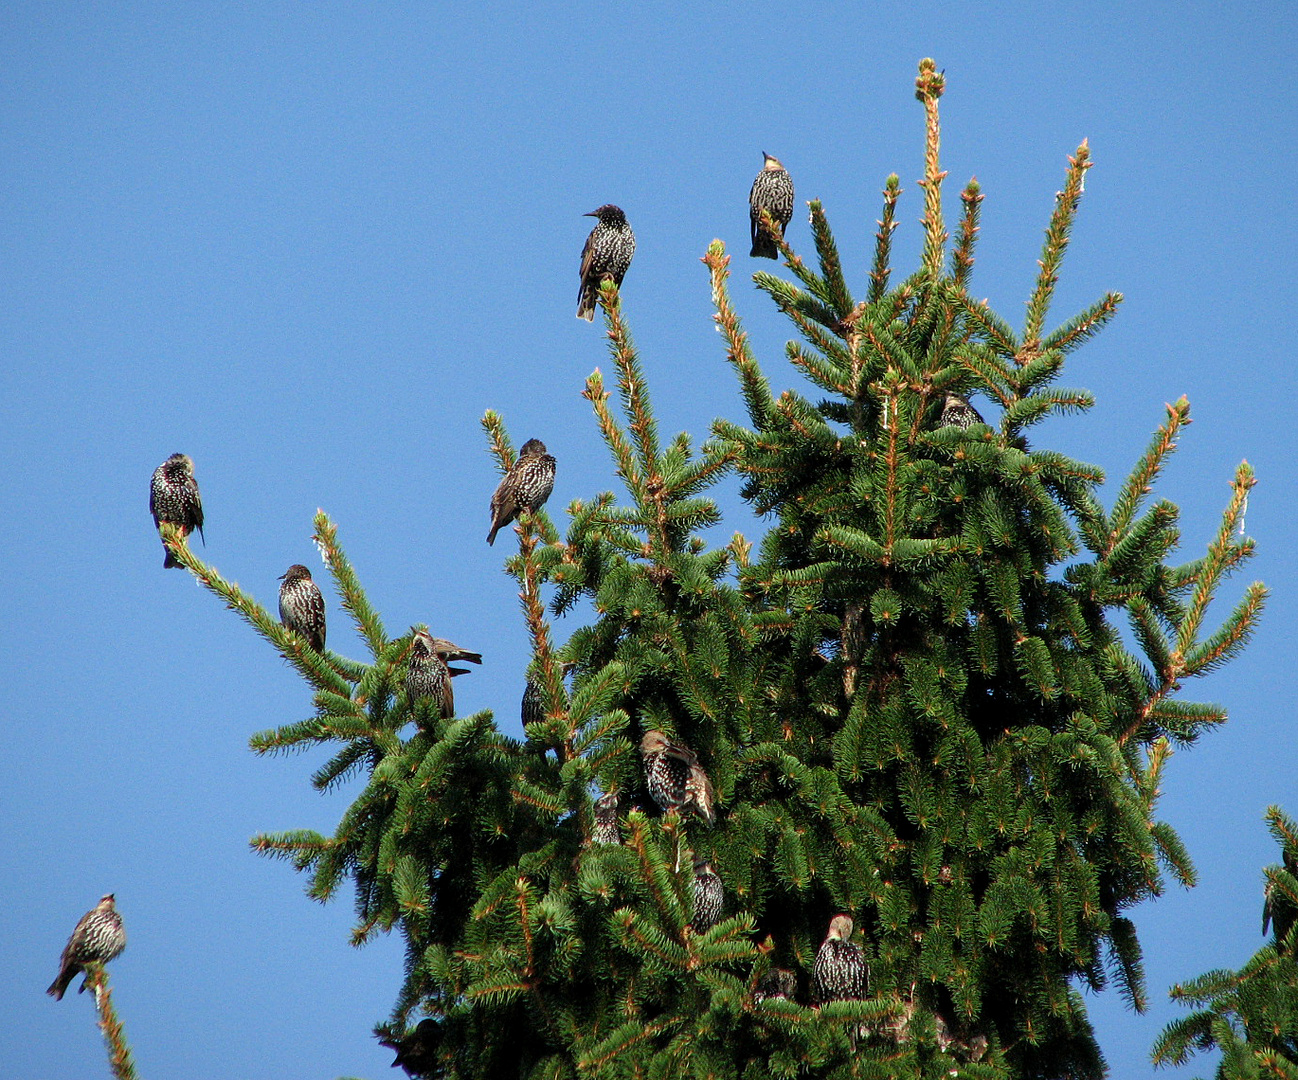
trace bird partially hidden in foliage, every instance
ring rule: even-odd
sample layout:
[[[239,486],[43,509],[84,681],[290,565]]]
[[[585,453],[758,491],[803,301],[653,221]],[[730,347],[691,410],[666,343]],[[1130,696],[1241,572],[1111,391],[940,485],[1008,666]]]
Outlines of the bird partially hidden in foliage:
[[[164,522],[176,525],[182,540],[197,529],[205,543],[203,532],[203,510],[192,459],[182,453],[174,453],[153,472],[150,489],[150,510],[157,528]],[[180,566],[164,543],[164,569]]]
[[[866,994],[868,983],[868,970],[861,948],[849,941],[854,927],[852,918],[844,913],[831,919],[827,935],[818,952],[813,968],[813,987],[817,1001],[822,1003],[837,1000],[862,998]]]
[[[693,930],[700,933],[704,932],[720,921],[724,904],[724,886],[709,860],[697,857],[694,862],[694,876],[692,894],[692,915],[690,924]]]
[[[410,1077],[431,1076],[440,1063],[437,1053],[438,1021],[430,1017],[424,1019],[411,1031],[399,1040],[387,1038],[381,1039],[381,1043],[396,1051],[396,1057],[391,1067],[402,1067]]]
[[[795,973],[790,970],[781,968],[772,968],[763,975],[753,993],[753,1003],[778,998],[794,1000],[797,985]]]
[[[282,582],[279,594],[279,611],[282,624],[290,630],[300,634],[317,653],[324,653],[326,632],[324,599],[319,588],[314,582],[308,568],[301,564],[293,564],[281,577]]]
[[[118,956],[125,949],[126,937],[121,918],[115,907],[115,894],[107,894],[101,898],[97,905],[79,920],[61,955],[59,974],[46,992],[57,1000],[61,1000],[72,979],[89,964],[104,964]],[[85,992],[85,982],[78,992]]]
[[[546,502],[553,490],[556,471],[556,459],[547,452],[545,445],[539,439],[530,439],[522,447],[518,457],[500,482],[491,499],[491,526],[487,538],[488,545],[493,545],[497,532],[516,518],[520,512],[535,513]]]
[[[765,210],[779,227],[781,239],[792,217],[794,202],[794,187],[790,176],[779,160],[763,151],[764,165],[754,180],[750,193],[750,221],[752,245],[749,257],[779,258],[778,244],[761,222],[761,211]]]
[[[1262,932],[1265,936],[1273,926],[1277,947],[1282,951],[1286,950],[1288,936],[1298,916],[1298,905],[1294,894],[1281,886],[1268,870],[1265,891]],[[1284,871],[1294,880],[1298,882],[1298,859],[1286,848],[1282,853]]]
[[[589,235],[582,250],[577,318],[593,321],[599,291],[603,280],[611,280],[616,286],[620,286],[634,255],[636,240],[623,211],[614,204],[606,204],[585,215],[598,218],[598,222]]]
[[[600,796],[594,801],[593,814],[593,824],[590,841],[594,845],[618,845],[622,842],[618,823],[618,815],[621,798],[617,792],[608,792]]]
[[[412,632],[412,639],[408,654],[408,665],[404,685],[408,704],[413,707],[420,699],[428,698],[433,701],[442,719],[450,719],[454,714],[452,676],[468,673],[466,669],[449,668],[448,661],[458,660],[481,664],[481,655],[464,649],[445,639],[433,637],[428,631],[416,628]]]
[[[954,426],[966,431],[974,424],[985,424],[985,420],[964,396],[947,391],[943,408],[940,416],[938,426],[943,427]]]
[[[646,732],[642,739],[641,749],[648,792],[658,806],[665,811],[672,809],[693,810],[710,825],[715,821],[715,796],[711,782],[693,752],[682,744],[671,742],[663,732],[655,729]]]

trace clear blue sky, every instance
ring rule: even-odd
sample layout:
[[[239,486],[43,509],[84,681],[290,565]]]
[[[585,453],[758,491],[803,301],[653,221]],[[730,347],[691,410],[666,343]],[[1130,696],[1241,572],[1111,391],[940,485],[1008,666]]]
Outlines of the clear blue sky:
[[[884,178],[903,178],[897,265],[908,272],[919,248],[922,109],[912,95],[917,60],[930,55],[947,71],[943,152],[949,213],[971,174],[987,193],[973,290],[1018,322],[1068,152],[1089,137],[1095,160],[1051,323],[1115,288],[1127,296],[1118,322],[1076,356],[1062,383],[1095,391],[1092,413],[1054,422],[1033,440],[1098,464],[1120,481],[1172,400],[1187,393],[1195,420],[1159,492],[1182,504],[1186,559],[1198,555],[1216,527],[1235,463],[1247,457],[1260,477],[1246,521],[1261,553],[1230,593],[1259,577],[1275,589],[1259,635],[1243,659],[1185,693],[1228,705],[1232,721],[1169,764],[1161,813],[1185,838],[1203,882],[1138,909],[1152,1008],[1136,1018],[1111,991],[1091,1005],[1115,1077],[1149,1077],[1148,1048],[1173,1011],[1165,990],[1175,979],[1242,962],[1260,945],[1261,868],[1278,857],[1261,819],[1272,801],[1298,813],[1292,740],[1295,658],[1292,260],[1295,60],[1293,12],[1273,4],[1096,5],[648,4],[9,3],[0,8],[0,564],[7,748],[0,770],[6,873],[0,876],[0,1074],[54,1080],[106,1073],[89,999],[44,997],[70,927],[106,891],[116,891],[131,942],[111,971],[143,1078],[390,1077],[369,1027],[388,1014],[401,976],[397,940],[350,948],[351,903],[311,904],[291,869],[248,852],[257,831],[334,826],[350,792],[318,797],[306,781],[320,757],[254,758],[248,734],[309,715],[309,693],[281,660],[182,572],[166,571],[146,505],[151,470],[177,449],[194,457],[208,517],[206,557],[273,607],[279,574],[292,562],[320,565],[308,538],[315,508],[326,508],[391,632],[421,620],[486,657],[456,688],[461,713],[491,706],[513,732],[528,650],[513,586],[483,539],[495,473],[477,423],[487,407],[502,411],[517,442],[540,436],[560,461],[552,512],[616,483],[580,389],[588,372],[607,363],[601,328],[574,319],[579,251],[597,204],[621,204],[640,240],[622,295],[666,430],[704,434],[713,417],[744,415],[714,329],[702,253],[717,236],[736,254],[734,295],[773,383],[797,382],[781,358],[787,328],[748,283],[746,193],[767,149],[791,169],[799,200],[824,199],[851,277],[862,291]],[[729,481],[717,492],[728,518],[715,536],[758,532]],[[363,655],[330,593],[330,646]],[[802,209],[789,230],[794,246],[811,247]]]

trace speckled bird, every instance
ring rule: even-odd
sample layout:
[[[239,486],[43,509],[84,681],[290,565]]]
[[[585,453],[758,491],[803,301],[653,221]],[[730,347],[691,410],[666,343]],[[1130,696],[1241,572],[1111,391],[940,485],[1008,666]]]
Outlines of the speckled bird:
[[[981,424],[986,422],[965,396],[949,392],[945,396],[944,406],[939,419],[938,427],[955,426],[965,431],[975,423]]]
[[[164,522],[176,525],[182,540],[197,529],[203,539],[203,511],[192,459],[182,453],[174,453],[153,472],[150,490],[150,508],[156,527]],[[164,568],[180,566],[164,543]]]
[[[618,822],[620,799],[618,792],[610,792],[602,795],[594,801],[593,818],[593,825],[590,842],[595,845],[617,845],[622,842]]]
[[[553,489],[556,471],[556,461],[546,450],[545,446],[539,439],[531,439],[522,446],[518,457],[500,482],[491,499],[491,527],[487,537],[488,544],[492,545],[498,531],[516,518],[520,512],[535,513],[548,499]]]
[[[116,910],[114,893],[103,896],[96,906],[79,920],[61,955],[59,975],[46,991],[57,1000],[61,1000],[72,979],[89,964],[104,964],[118,956],[125,949],[126,937],[121,918]]]
[[[862,950],[849,940],[853,931],[853,919],[845,913],[831,919],[827,935],[818,952],[813,969],[813,985],[816,998],[821,1003],[835,1000],[863,998],[867,990],[868,974]]]
[[[620,286],[632,260],[636,244],[634,235],[622,210],[613,204],[606,204],[585,215],[598,218],[598,222],[589,235],[583,248],[580,271],[581,280],[577,317],[593,322],[598,294],[603,281],[607,279]]]
[[[724,886],[709,860],[697,857],[694,862],[694,875],[692,895],[692,910],[691,927],[697,932],[702,933],[714,926],[721,919],[724,903]]]
[[[323,653],[325,648],[326,631],[324,599],[319,588],[314,582],[308,567],[294,563],[281,578],[282,583],[279,594],[279,611],[282,624],[287,628],[301,635],[316,652]]]
[[[679,809],[692,810],[711,825],[715,820],[715,798],[712,785],[694,753],[682,744],[672,743],[662,731],[650,730],[642,738],[641,749],[648,792],[662,810]]]
[[[766,972],[759,982],[753,994],[753,1002],[758,1002],[771,999],[780,998],[791,1000],[795,997],[797,985],[795,974],[791,970],[780,968],[772,968]]]
[[[777,244],[761,223],[760,214],[764,209],[779,226],[781,237],[792,217],[794,202],[794,187],[790,176],[779,160],[763,151],[764,165],[754,181],[750,193],[750,221],[752,244],[750,256],[777,259],[779,255]]]
[[[435,641],[427,631],[415,630],[408,656],[408,666],[404,684],[408,704],[413,707],[421,698],[432,698],[442,719],[454,716],[452,681],[446,660],[436,650]]]

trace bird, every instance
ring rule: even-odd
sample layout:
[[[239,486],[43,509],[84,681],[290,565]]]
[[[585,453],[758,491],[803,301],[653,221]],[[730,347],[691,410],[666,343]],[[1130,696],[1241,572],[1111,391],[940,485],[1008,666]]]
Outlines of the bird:
[[[965,431],[974,424],[981,424],[986,422],[983,418],[964,396],[947,391],[944,403],[937,427],[955,426]]]
[[[521,702],[521,719],[524,727],[542,722],[545,717],[545,709],[543,691],[532,678],[528,676]]]
[[[583,247],[580,270],[580,284],[577,317],[593,322],[597,298],[602,282],[607,279],[620,286],[632,260],[635,249],[635,238],[623,211],[614,204],[606,204],[584,215],[596,217],[598,222],[589,235]]]
[[[816,999],[822,1003],[837,1000],[862,998],[866,993],[868,972],[861,948],[850,942],[854,924],[850,915],[840,914],[831,919],[827,935],[819,949],[813,968],[813,983]]]
[[[115,907],[115,895],[110,893],[103,896],[95,907],[79,920],[61,955],[59,974],[46,992],[57,1000],[61,1000],[72,979],[89,964],[104,964],[118,956],[125,949],[126,937],[121,918]],[[86,988],[84,981],[80,992]]]
[[[780,998],[792,1000],[796,992],[796,977],[791,970],[780,968],[772,968],[765,973],[760,980],[753,994],[754,1003],[771,999]]]
[[[618,845],[622,842],[618,823],[618,813],[621,796],[616,792],[607,792],[594,801],[594,822],[589,842],[594,845]]]
[[[438,1021],[430,1017],[424,1019],[412,1030],[400,1039],[384,1038],[379,1041],[397,1052],[391,1067],[402,1067],[408,1076],[417,1078],[431,1075],[441,1063],[437,1053],[442,1033]]]
[[[186,454],[174,453],[153,472],[150,490],[150,508],[156,527],[165,522],[176,525],[182,540],[197,529],[203,539],[203,511],[198,487],[194,475],[194,462]],[[164,568],[180,566],[164,542]]]
[[[293,564],[281,577],[282,583],[279,594],[279,611],[282,624],[287,628],[300,634],[317,653],[324,653],[326,630],[324,599],[309,570],[305,565]]]
[[[452,677],[466,671],[448,667],[447,660],[461,660],[481,664],[481,655],[464,649],[445,639],[435,638],[424,629],[414,629],[408,656],[408,666],[404,684],[408,704],[412,706],[422,698],[432,698],[442,719],[450,719],[454,714]]]
[[[694,931],[702,933],[714,926],[720,920],[724,903],[724,890],[722,882],[709,861],[703,858],[696,858],[694,862],[693,899],[691,926]]]
[[[1281,888],[1268,871],[1264,895],[1264,903],[1262,931],[1265,936],[1270,928],[1274,927],[1276,944],[1283,949],[1287,944],[1286,940],[1294,924],[1298,919],[1298,911],[1289,892]],[[1283,869],[1291,878],[1298,878],[1298,860],[1287,848],[1282,850]]]
[[[750,193],[750,218],[752,245],[750,256],[778,259],[778,245],[761,222],[761,211],[765,210],[779,227],[781,237],[792,217],[794,201],[794,187],[790,176],[779,160],[763,151],[764,165],[754,180]]]
[[[520,512],[535,513],[548,499],[553,489],[556,471],[556,460],[546,450],[545,446],[539,439],[529,439],[522,447],[518,457],[507,471],[493,494],[490,505],[491,525],[487,538],[488,545],[493,545],[497,532],[517,517]]]
[[[641,748],[645,771],[647,788],[651,796],[661,809],[691,809],[710,825],[715,821],[714,792],[708,777],[693,752],[682,744],[671,742],[664,733],[658,730],[650,730],[642,737]]]

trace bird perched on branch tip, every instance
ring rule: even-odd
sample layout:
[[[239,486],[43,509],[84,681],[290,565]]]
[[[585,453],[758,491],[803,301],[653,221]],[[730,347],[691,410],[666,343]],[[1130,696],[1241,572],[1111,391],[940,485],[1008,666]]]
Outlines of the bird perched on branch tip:
[[[760,211],[765,210],[778,226],[781,239],[792,217],[794,201],[794,187],[790,176],[779,160],[763,151],[764,165],[754,180],[750,193],[750,224],[752,244],[750,257],[778,258],[779,252],[776,242],[762,223]]]
[[[61,1000],[71,980],[89,964],[104,964],[118,956],[125,947],[126,937],[121,918],[115,907],[115,894],[106,894],[91,911],[87,912],[78,922],[61,955],[59,974],[46,992],[57,1000]],[[80,991],[85,989],[84,981]]]
[[[634,235],[622,210],[614,204],[606,204],[585,215],[596,217],[598,221],[586,240],[581,256],[579,299],[576,317],[593,322],[598,294],[603,281],[607,279],[620,286],[634,255],[636,243]]]
[[[157,527],[165,522],[177,526],[182,541],[197,528],[203,540],[203,510],[192,459],[182,453],[174,453],[153,472],[150,489],[150,510]],[[164,568],[180,567],[164,542]]]
[[[523,445],[517,458],[500,482],[491,499],[491,526],[487,538],[488,545],[493,545],[497,532],[517,517],[520,512],[535,513],[546,502],[553,490],[556,472],[556,459],[547,452],[544,444],[539,439],[530,439]]]
[[[314,582],[308,568],[301,564],[293,564],[281,577],[282,583],[279,594],[279,609],[281,621],[284,626],[305,638],[312,649],[319,653],[324,653],[326,632],[324,599],[319,588]]]

